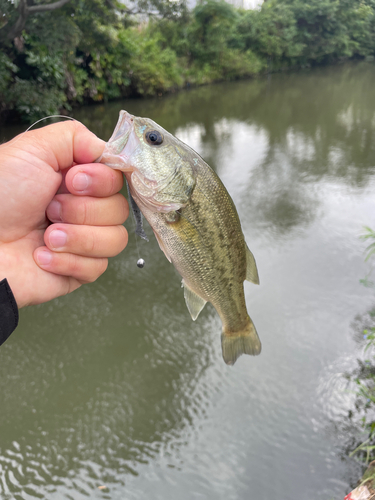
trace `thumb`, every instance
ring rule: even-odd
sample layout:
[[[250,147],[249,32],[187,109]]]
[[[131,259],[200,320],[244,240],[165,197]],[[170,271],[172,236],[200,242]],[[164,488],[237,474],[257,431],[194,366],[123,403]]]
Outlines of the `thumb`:
[[[80,122],[75,121],[67,121],[46,126],[36,130],[26,132],[7,144],[8,147],[13,147],[31,154],[40,161],[45,162],[49,165],[56,171],[62,170],[69,167],[74,163],[81,164],[92,163],[100,156],[104,148],[105,142],[98,138],[95,134],[91,132]]]

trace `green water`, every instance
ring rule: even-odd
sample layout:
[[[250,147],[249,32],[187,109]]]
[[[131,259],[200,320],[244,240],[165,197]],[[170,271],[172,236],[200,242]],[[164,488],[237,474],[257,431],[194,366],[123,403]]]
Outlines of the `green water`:
[[[179,276],[160,250],[148,226],[149,244],[138,239],[138,250],[130,218],[127,224],[131,239],[123,254],[111,260],[108,271],[95,283],[45,305],[22,309],[19,328],[0,349],[0,499],[110,499],[309,500],[341,500],[362,471],[353,460],[342,460],[346,435],[339,429],[354,401],[342,373],[354,367],[363,347],[354,321],[374,306],[374,294],[358,282],[370,271],[364,260],[364,244],[359,238],[364,225],[375,227],[375,64],[355,64],[195,89],[153,100],[132,100],[85,108],[73,114],[103,139],[109,139],[121,109],[154,119],[199,152],[218,173],[235,201],[249,246],[257,261],[261,283],[260,288],[245,282],[247,305],[263,344],[263,353],[257,358],[242,356],[233,368],[225,365],[221,357],[219,317],[209,304],[194,323],[185,307]],[[0,139],[8,138],[21,130],[9,128],[0,131]],[[137,269],[138,252],[146,261],[145,269]]]

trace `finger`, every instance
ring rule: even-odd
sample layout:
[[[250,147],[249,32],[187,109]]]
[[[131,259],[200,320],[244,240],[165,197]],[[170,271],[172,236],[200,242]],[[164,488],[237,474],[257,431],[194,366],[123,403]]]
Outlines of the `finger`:
[[[13,148],[13,142],[14,142],[14,148],[23,150],[33,154],[42,163],[44,162],[56,171],[62,170],[71,166],[75,162],[78,164],[86,164],[94,162],[101,154],[104,148],[105,142],[99,139],[82,124],[76,120],[62,122],[46,126],[36,130],[26,132],[22,135],[16,137],[14,141],[8,143],[8,147]]]
[[[113,226],[123,224],[129,215],[129,208],[126,200],[120,193],[106,198],[95,198],[87,196],[78,197],[72,194],[57,194],[47,208],[46,212],[48,219],[52,222],[62,222],[72,224],[95,226]]]
[[[45,245],[52,251],[57,252],[69,253],[89,257],[112,257],[119,254],[126,246],[128,241],[128,235],[125,227],[121,225],[111,226],[86,226],[70,224],[53,224],[46,229],[44,236]]]
[[[78,165],[71,168],[67,173],[65,180],[66,188],[73,194],[100,197],[105,197],[110,196],[120,191],[123,185],[123,176],[122,172],[113,169],[105,165],[97,163],[97,164]]]
[[[40,247],[34,251],[34,258],[39,267],[49,272],[59,275],[71,277],[77,280],[81,283],[89,283],[95,281],[100,275],[104,273],[108,265],[108,260],[105,258],[93,258],[76,255],[68,253],[59,253],[51,252],[47,247]]]
[[[67,171],[68,173],[69,169],[64,169],[66,170],[61,171],[62,176],[61,183],[57,191],[58,194],[69,193],[69,191],[67,187],[66,186],[66,182],[65,182]]]

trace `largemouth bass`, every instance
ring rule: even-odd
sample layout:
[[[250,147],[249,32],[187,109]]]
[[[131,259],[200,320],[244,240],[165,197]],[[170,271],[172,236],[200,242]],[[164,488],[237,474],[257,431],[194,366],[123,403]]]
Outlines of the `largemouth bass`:
[[[261,344],[254,325],[247,312],[243,285],[244,279],[259,285],[258,273],[254,258],[246,244],[234,203],[218,176],[195,151],[150,119],[133,116],[121,110],[118,123],[99,161],[124,172],[132,198],[152,228],[161,249],[183,278],[184,295],[190,315],[194,321],[208,301],[213,305],[222,320],[222,352],[225,363],[232,365],[241,354],[259,355]]]

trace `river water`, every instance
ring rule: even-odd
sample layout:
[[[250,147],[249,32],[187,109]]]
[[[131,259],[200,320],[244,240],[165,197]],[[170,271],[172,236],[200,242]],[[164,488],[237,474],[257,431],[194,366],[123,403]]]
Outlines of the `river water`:
[[[0,499],[142,499],[273,500],[341,500],[360,476],[361,468],[353,459],[344,459],[347,435],[343,429],[348,410],[353,409],[353,394],[343,375],[355,367],[364,350],[358,325],[375,303],[374,293],[359,282],[371,269],[364,261],[365,243],[359,239],[365,225],[375,228],[375,64],[363,63],[272,76],[263,79],[210,86],[151,100],[132,100],[84,108],[73,115],[105,140],[111,135],[120,109],[152,118],[198,151],[217,172],[235,201],[247,241],[257,261],[261,286],[245,282],[247,306],[263,344],[260,357],[242,356],[233,368],[225,365],[221,357],[220,320],[210,304],[193,323],[184,302],[179,276],[163,255],[148,225],[149,243],[135,238],[131,219],[126,223],[130,234],[129,245],[121,255],[111,260],[108,271],[94,284],[86,286],[66,297],[21,311],[20,326],[0,350]],[[145,269],[137,269],[138,254],[146,260]],[[1,130],[2,139],[15,133],[16,129]]]

